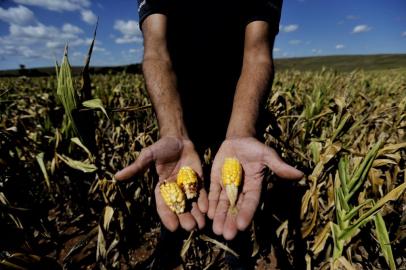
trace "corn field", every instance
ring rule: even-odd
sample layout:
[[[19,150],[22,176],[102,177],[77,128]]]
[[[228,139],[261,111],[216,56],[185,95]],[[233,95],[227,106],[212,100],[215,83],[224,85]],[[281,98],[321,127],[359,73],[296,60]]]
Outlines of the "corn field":
[[[267,128],[262,137],[265,142],[276,149],[287,162],[306,173],[300,182],[283,182],[270,172],[264,180],[261,201],[249,231],[250,240],[249,255],[236,254],[222,238],[214,235],[209,223],[203,231],[182,232],[183,245],[179,251],[179,269],[227,269],[226,256],[230,253],[239,256],[258,269],[406,269],[406,195],[406,72],[398,70],[340,73],[325,68],[317,72],[278,71],[266,105],[270,114]],[[161,225],[155,209],[154,190],[158,178],[152,168],[132,182],[114,182],[113,174],[134,161],[142,149],[158,139],[157,123],[145,87],[142,75],[121,73],[89,76],[86,65],[81,76],[71,76],[67,53],[57,70],[57,76],[34,78],[0,78],[0,269],[160,269],[158,246]],[[214,153],[212,149],[203,156],[205,170],[209,172]]]

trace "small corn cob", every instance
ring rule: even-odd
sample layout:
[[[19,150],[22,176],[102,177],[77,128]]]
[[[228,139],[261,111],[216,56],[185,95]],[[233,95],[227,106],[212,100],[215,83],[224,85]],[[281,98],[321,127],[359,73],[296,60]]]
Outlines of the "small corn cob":
[[[225,160],[222,169],[222,178],[223,184],[225,187],[228,198],[232,209],[233,207],[234,209],[238,194],[238,188],[241,183],[242,173],[242,168],[237,158],[225,158]]]
[[[194,170],[187,166],[183,166],[179,171],[177,177],[177,183],[181,189],[185,192],[187,199],[191,199],[197,197],[198,181],[197,176]]]
[[[185,199],[184,194],[178,185],[174,182],[168,182],[164,181],[164,182],[160,184],[160,192],[165,202],[171,210],[177,214],[180,214],[184,212],[185,208]]]

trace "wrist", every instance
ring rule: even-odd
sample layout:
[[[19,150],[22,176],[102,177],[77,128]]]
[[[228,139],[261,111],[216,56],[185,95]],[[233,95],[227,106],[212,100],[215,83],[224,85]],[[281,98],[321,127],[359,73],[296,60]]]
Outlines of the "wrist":
[[[159,129],[159,137],[175,137],[180,139],[184,139],[188,140],[189,138],[185,127],[183,126],[185,125],[162,125]]]
[[[167,114],[164,118],[163,115],[158,115],[158,119],[159,133],[160,137],[175,137],[185,139],[189,139],[188,134],[185,126],[183,121],[183,117],[181,113],[175,113],[171,114]]]
[[[255,127],[254,126],[244,125],[245,124],[234,125],[230,123],[228,127],[226,135],[226,139],[234,139],[250,137],[255,137],[256,133]]]
[[[175,137],[184,140],[189,140],[189,138],[186,129],[183,127],[176,128],[170,127],[163,127],[159,129],[159,136],[160,138],[165,137]]]

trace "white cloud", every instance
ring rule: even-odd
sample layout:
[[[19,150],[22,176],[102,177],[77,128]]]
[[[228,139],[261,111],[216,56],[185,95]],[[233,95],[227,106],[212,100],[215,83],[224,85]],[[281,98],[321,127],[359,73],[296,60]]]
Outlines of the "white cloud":
[[[73,47],[85,45],[88,46],[91,44],[92,40],[91,38],[84,39],[80,38],[77,38],[69,42],[69,46],[75,46]],[[98,43],[100,43],[99,41]]]
[[[276,53],[281,51],[281,49],[279,48],[275,48],[277,47],[273,48],[273,52]]]
[[[337,49],[341,49],[345,48],[345,45],[341,44],[338,44],[334,47]]]
[[[88,46],[92,40],[82,38],[83,30],[74,25],[66,23],[61,28],[49,25],[45,25],[37,22],[35,25],[26,26],[14,24],[10,24],[8,35],[0,36],[0,50],[3,57],[19,57],[25,59],[35,58],[54,59],[55,53],[59,52],[62,54],[64,45],[68,42],[70,47]]]
[[[354,27],[352,33],[358,33],[367,32],[371,30],[372,28],[367,25],[358,25]]]
[[[93,49],[95,51],[101,52],[105,52],[106,50],[106,49],[102,47],[94,46]]]
[[[83,30],[80,28],[71,24],[67,23],[65,23],[62,28],[63,32],[73,34],[78,34],[83,33]]]
[[[137,22],[133,20],[125,21],[121,20],[117,20],[116,22],[115,20],[114,28],[122,34],[122,36],[115,39],[116,44],[137,43],[141,43],[142,41],[142,33]]]
[[[133,36],[131,35],[136,35],[140,36],[142,35],[140,30],[138,22],[137,22],[133,20],[125,21],[121,20],[117,20],[114,25],[114,29],[118,30],[120,32],[124,35]]]
[[[317,54],[321,54],[322,52],[322,50],[320,49],[312,49],[312,51],[311,49],[312,53]]]
[[[81,12],[81,16],[83,21],[89,24],[95,24],[97,21],[97,16],[90,10],[82,10]]]
[[[290,24],[292,25],[282,26],[281,27],[282,31],[287,33],[296,31],[299,27],[299,25],[295,24]]]
[[[302,43],[302,41],[300,40],[291,40],[290,39],[289,44],[294,45],[298,45]]]
[[[37,39],[45,39],[57,34],[59,32],[57,28],[52,26],[47,26],[40,23],[36,25],[22,26],[14,24],[11,24],[9,28],[10,33],[12,37],[21,38],[31,38],[33,41]]]
[[[142,54],[143,50],[142,46],[141,48],[132,48],[127,51],[131,54]]]
[[[26,46],[19,46],[17,50],[18,50],[20,54],[27,58],[37,58],[41,56],[38,52]]]
[[[82,9],[90,6],[90,1],[88,0],[12,0],[15,2],[19,4],[29,5],[41,7],[49,10],[56,11],[71,11],[80,10]]]
[[[405,31],[401,33],[402,38],[403,37],[406,37],[406,31]]]
[[[142,38],[138,37],[134,37],[122,36],[124,37],[116,38],[115,41],[118,45],[119,44],[138,43],[142,43]]]
[[[14,24],[10,24],[9,30],[11,39],[19,39],[27,43],[34,43],[42,41],[63,41],[74,40],[78,38],[78,34],[83,33],[83,30],[76,26],[69,24],[64,24],[61,30],[54,26],[48,26],[41,23],[37,23],[36,25],[22,26]]]
[[[60,41],[47,41],[45,45],[46,45],[46,47],[51,49],[62,48],[65,46],[65,43]]]
[[[34,21],[35,21],[35,17],[33,12],[29,9],[23,6],[20,5],[16,7],[11,7],[8,9],[4,9],[0,6],[0,20],[5,21],[3,22],[10,23],[20,25],[25,25]]]

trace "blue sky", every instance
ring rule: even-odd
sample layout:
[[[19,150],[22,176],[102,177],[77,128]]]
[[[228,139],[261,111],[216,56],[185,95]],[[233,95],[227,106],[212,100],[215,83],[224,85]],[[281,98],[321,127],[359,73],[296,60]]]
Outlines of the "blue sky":
[[[138,28],[137,1],[131,0],[0,0],[0,69],[11,69],[18,68],[19,64],[24,64],[28,67],[51,66],[62,57],[64,44],[69,41],[70,47],[69,54],[72,65],[82,65],[85,53],[88,47],[97,16],[99,16],[99,27],[94,55],[93,54],[91,65],[120,65],[140,62],[142,57],[142,35]],[[406,0],[285,0],[280,27],[280,32],[276,40],[274,51],[275,58],[344,54],[406,53]]]

